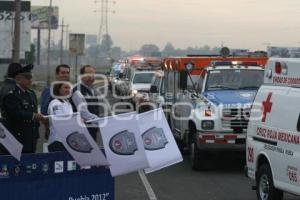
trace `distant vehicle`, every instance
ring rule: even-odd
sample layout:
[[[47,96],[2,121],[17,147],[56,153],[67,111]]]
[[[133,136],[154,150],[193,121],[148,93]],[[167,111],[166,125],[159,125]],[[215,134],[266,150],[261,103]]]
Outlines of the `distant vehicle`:
[[[148,98],[148,94],[150,90],[151,83],[155,73],[155,70],[152,70],[152,68],[136,68],[130,67],[125,70],[125,81],[122,86],[121,92],[120,93],[127,97],[126,100],[131,103],[132,103],[134,109],[141,103],[143,102],[146,97],[146,99]]]
[[[121,63],[113,63],[111,71],[108,77],[109,83],[109,87],[111,91],[113,87],[115,88],[119,80],[119,76],[121,72]]]
[[[162,60],[159,58],[147,57],[145,58],[136,56],[130,58],[127,63],[127,65],[124,69],[122,76],[119,82],[118,89],[119,93],[118,94],[122,100],[132,103],[134,110],[138,106],[145,101],[148,101],[148,96],[152,80],[156,71],[161,68]]]
[[[248,177],[255,181],[257,198],[260,200],[283,200],[283,192],[287,192],[296,195],[300,195],[300,142],[300,84],[300,59],[282,58],[271,58],[268,62],[265,72],[264,84],[259,89],[255,98],[250,117],[247,134],[247,146],[246,157],[247,161],[246,174]]]
[[[223,151],[236,151],[245,152],[246,133],[248,121],[239,113],[249,113],[250,108],[256,93],[263,81],[263,70],[268,58],[264,56],[235,56],[197,56],[176,58],[167,58],[164,62],[164,72],[162,76],[156,75],[152,85],[149,100],[163,107],[171,129],[181,149],[189,149],[192,168],[197,170],[205,168],[208,157],[208,152]],[[224,53],[229,54],[226,50]]]

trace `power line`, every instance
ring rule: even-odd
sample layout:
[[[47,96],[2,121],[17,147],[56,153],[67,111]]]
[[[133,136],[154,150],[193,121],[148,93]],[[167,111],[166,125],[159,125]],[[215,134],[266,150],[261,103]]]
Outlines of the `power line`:
[[[98,42],[95,59],[95,63],[97,63],[97,59],[99,56],[100,50],[100,46],[104,38],[104,35],[106,35],[106,38],[109,34],[109,22],[108,17],[109,13],[115,13],[115,11],[109,9],[109,3],[116,4],[116,1],[106,0],[95,0],[95,3],[97,3],[101,2],[101,8],[100,10],[96,10],[93,12],[100,12],[101,16],[100,20],[98,36]],[[110,55],[110,50],[109,48],[107,53],[106,51],[108,57],[112,57]]]
[[[96,10],[93,12],[100,12],[101,16],[100,21],[98,35],[98,44],[100,45],[104,35],[108,35],[109,33],[109,22],[108,17],[109,13],[115,13],[115,11],[109,9],[109,3],[116,4],[116,1],[104,0],[95,0],[95,3],[97,3],[101,2],[101,6],[100,10]]]

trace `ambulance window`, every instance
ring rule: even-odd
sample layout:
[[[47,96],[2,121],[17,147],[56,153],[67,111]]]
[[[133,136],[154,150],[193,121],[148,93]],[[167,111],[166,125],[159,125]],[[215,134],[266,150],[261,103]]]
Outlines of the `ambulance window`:
[[[190,89],[194,89],[194,85],[197,90],[198,87],[199,82],[201,85],[202,85],[203,79],[201,83],[200,82],[201,77],[200,79],[199,75],[191,75],[191,77],[188,77],[187,84],[187,88]]]
[[[203,81],[204,81],[202,77],[200,77],[197,82],[196,85],[196,89],[197,91],[201,91],[203,86]]]

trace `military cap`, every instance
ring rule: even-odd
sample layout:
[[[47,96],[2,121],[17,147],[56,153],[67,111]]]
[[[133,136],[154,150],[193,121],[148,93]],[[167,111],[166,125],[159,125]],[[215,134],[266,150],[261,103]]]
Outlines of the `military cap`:
[[[25,66],[20,69],[16,72],[16,75],[20,75],[31,76],[32,75],[31,70],[32,70],[34,66],[31,64],[29,64]]]

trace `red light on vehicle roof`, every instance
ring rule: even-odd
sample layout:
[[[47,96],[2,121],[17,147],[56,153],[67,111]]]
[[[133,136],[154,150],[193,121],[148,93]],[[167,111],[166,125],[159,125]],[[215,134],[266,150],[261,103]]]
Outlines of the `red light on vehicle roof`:
[[[282,67],[280,62],[276,62],[275,65],[275,71],[277,74],[281,74],[282,70]]]

